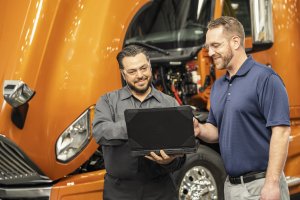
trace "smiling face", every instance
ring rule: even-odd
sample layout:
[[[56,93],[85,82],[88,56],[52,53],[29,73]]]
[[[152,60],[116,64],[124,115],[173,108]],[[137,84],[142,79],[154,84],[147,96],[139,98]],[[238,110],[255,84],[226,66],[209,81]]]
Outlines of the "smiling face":
[[[209,55],[212,58],[216,68],[220,70],[221,69],[227,69],[231,67],[232,65],[232,60],[234,56],[233,50],[231,46],[230,40],[231,40],[229,35],[224,34],[223,28],[224,27],[221,26],[211,29],[208,30],[206,36],[206,48],[208,49]]]
[[[122,63],[124,68],[121,70],[122,72],[123,77],[127,83],[132,92],[141,95],[145,94],[146,95],[150,92],[151,88],[150,88],[152,80],[152,76],[151,67],[149,62],[146,57],[143,53],[140,53],[135,56],[128,56],[123,58]]]

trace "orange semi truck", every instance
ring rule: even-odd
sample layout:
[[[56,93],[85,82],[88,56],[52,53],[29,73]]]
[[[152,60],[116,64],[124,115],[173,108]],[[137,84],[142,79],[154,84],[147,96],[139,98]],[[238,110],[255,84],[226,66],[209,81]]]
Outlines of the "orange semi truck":
[[[0,0],[0,80],[3,96],[0,100],[0,199],[73,200],[94,200],[102,199],[103,183],[105,172],[101,150],[92,137],[92,122],[95,103],[101,94],[120,88],[123,84],[115,57],[123,46],[129,44],[140,44],[150,51],[154,79],[152,84],[160,90],[175,97],[180,104],[191,105],[199,120],[205,121],[208,112],[210,88],[214,81],[225,72],[215,71],[206,49],[202,48],[205,41],[206,26],[209,20],[224,15],[237,17],[244,24],[246,35],[246,50],[257,60],[272,67],[284,80],[289,95],[292,130],[285,171],[292,195],[300,193],[300,83],[299,79],[300,71],[300,0],[268,0],[264,1],[254,0],[87,0]],[[188,155],[186,164],[175,174],[178,187],[179,199],[223,199],[223,182],[226,175],[221,161],[217,144],[212,145],[199,141],[197,153]]]

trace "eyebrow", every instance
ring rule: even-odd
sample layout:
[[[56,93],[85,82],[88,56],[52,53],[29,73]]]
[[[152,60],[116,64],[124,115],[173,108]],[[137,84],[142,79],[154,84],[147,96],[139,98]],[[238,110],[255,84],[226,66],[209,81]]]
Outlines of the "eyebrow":
[[[147,63],[143,65],[135,68],[127,69],[127,71],[132,70],[136,70],[141,68],[151,66],[149,65],[151,64]],[[125,68],[124,67],[124,69],[125,69]]]
[[[224,43],[224,41],[222,42],[213,42],[209,44],[204,44],[203,47],[207,49],[210,47],[208,46],[222,45],[220,44]]]

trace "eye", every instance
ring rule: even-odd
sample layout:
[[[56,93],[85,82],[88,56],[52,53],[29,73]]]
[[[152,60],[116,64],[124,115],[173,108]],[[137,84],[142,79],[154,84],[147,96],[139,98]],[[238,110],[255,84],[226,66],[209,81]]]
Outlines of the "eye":
[[[212,45],[213,48],[218,48],[220,45],[220,43],[215,43],[213,44]]]
[[[140,68],[142,71],[146,71],[148,67],[149,66],[144,66]]]
[[[131,75],[135,74],[136,72],[136,70],[128,70],[127,73]]]

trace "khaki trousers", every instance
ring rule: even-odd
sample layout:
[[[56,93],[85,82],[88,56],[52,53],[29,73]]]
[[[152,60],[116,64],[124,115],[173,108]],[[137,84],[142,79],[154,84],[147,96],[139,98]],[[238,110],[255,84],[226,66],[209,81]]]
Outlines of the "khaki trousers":
[[[259,200],[262,187],[263,187],[265,180],[265,178],[259,179],[256,180],[251,182],[238,184],[232,184],[229,182],[229,178],[227,176],[224,186],[224,192],[225,200]],[[280,179],[280,182],[281,200],[290,200],[289,192],[286,180],[284,175],[283,173]]]

